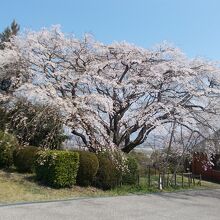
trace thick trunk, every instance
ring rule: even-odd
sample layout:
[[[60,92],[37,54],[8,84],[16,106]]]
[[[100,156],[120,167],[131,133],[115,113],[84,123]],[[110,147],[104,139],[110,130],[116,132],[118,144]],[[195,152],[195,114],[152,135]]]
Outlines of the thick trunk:
[[[113,130],[114,128],[113,137],[113,143],[118,146],[119,144],[119,128],[118,123],[119,119],[118,121],[118,115],[115,115],[114,117]]]
[[[137,146],[143,143],[147,134],[148,127],[146,126],[142,127],[142,128],[138,134],[135,140],[130,142],[123,148],[122,149],[123,152],[128,153],[132,150]]]
[[[131,144],[127,145],[126,147],[122,148],[122,150],[123,152],[128,154],[128,153],[134,149],[137,145]]]
[[[150,124],[147,125],[144,125],[139,132],[135,140],[134,141],[130,141],[130,138],[131,134],[128,135],[127,140],[127,142],[125,138],[125,145],[122,149],[123,152],[128,153],[134,149],[136,147],[144,143],[144,142],[149,134],[149,133],[156,127]]]

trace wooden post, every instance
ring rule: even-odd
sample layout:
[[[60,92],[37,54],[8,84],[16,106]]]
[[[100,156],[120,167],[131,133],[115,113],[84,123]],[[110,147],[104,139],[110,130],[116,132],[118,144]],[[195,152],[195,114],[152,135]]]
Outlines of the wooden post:
[[[160,189],[160,173],[159,171],[158,180],[158,189]]]
[[[169,185],[169,173],[167,173],[167,188]]]
[[[182,172],[182,189],[184,186],[184,176]]]
[[[195,179],[194,174],[192,174],[193,184],[195,187]]]
[[[176,182],[177,184],[176,179],[176,172],[174,176],[174,182],[176,188]]]
[[[202,175],[200,173],[200,187],[202,184]]]
[[[152,186],[151,185],[151,181],[150,172],[150,165],[148,168],[148,187]]]
[[[190,188],[190,174],[188,172],[188,185]]]
[[[140,184],[140,175],[138,173],[137,178],[137,183],[139,187]]]
[[[166,184],[165,172],[163,172],[162,185],[163,188],[165,188]]]

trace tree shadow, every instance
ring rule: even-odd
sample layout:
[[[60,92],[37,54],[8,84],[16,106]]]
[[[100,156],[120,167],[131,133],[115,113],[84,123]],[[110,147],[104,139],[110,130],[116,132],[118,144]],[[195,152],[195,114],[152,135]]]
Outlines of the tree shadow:
[[[156,195],[165,199],[176,199],[189,200],[193,197],[200,197],[213,198],[220,199],[220,189],[211,189],[209,190],[203,189],[199,190],[188,190],[179,192],[165,193],[159,193]]]

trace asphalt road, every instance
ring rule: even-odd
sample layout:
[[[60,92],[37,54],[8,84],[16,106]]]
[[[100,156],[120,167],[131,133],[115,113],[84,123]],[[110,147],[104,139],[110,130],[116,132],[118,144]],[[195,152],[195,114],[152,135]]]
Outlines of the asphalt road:
[[[94,198],[77,199],[73,200],[54,202],[40,203],[0,206],[0,220],[64,220],[70,219],[77,220],[131,220],[135,219],[140,220],[173,220],[171,219],[180,220],[220,220],[220,190],[201,190],[199,191],[192,191],[173,193],[164,193],[141,195],[124,196],[116,197]]]

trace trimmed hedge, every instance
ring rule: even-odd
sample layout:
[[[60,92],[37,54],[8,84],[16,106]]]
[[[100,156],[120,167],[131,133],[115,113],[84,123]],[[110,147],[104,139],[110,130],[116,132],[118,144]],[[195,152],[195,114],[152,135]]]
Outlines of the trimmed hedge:
[[[40,180],[46,184],[50,186],[58,188],[65,187],[69,187],[73,186],[76,182],[76,177],[78,169],[79,161],[79,154],[76,152],[67,151],[51,150],[47,150],[45,151],[41,151],[37,153],[37,158],[35,164],[35,170],[37,179]]]
[[[4,132],[0,131],[0,168],[7,168],[13,165],[13,152],[16,148],[18,145],[17,139],[12,135]]]
[[[97,156],[93,153],[86,151],[74,151],[79,153],[79,167],[76,180],[77,185],[83,186],[87,186],[92,185],[94,178],[98,170],[99,164],[99,162]]]
[[[14,164],[19,172],[33,172],[34,170],[34,166],[36,158],[37,153],[40,151],[40,148],[35,147],[31,146],[26,146],[28,147],[19,148],[14,151],[13,156]]]
[[[128,170],[123,174],[122,179],[122,183],[124,184],[133,185],[137,183],[137,181],[139,170],[138,164],[135,158],[129,156],[127,159],[127,164],[126,162]]]
[[[120,184],[122,176],[122,174],[120,170],[116,168],[116,166],[112,160],[108,158],[108,156],[103,154],[99,154],[98,157],[99,163],[99,167],[95,180],[94,184],[95,186],[104,190],[112,189]]]

